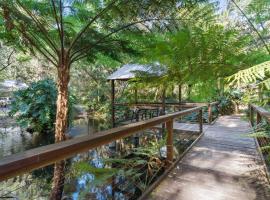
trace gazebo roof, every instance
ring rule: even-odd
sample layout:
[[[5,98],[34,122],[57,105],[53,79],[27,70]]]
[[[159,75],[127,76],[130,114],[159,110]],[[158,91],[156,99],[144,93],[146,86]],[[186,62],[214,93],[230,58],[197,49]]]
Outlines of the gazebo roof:
[[[134,64],[126,64],[124,65],[113,73],[106,79],[109,80],[128,80],[134,78],[135,78],[138,73],[147,73],[155,76],[159,76],[163,74],[164,73],[164,69],[161,65],[157,64],[150,65]]]

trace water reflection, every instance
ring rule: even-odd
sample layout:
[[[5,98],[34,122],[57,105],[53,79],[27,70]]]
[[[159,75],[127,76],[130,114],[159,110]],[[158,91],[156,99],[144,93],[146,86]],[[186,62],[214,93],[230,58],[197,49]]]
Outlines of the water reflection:
[[[31,134],[27,132],[22,130],[20,127],[12,125],[13,126],[9,126],[6,123],[5,126],[0,127],[0,158],[13,154],[21,152],[37,147],[53,143],[53,133],[42,134],[40,133],[35,133]],[[87,119],[78,119],[73,122],[73,127],[68,130],[68,134],[73,138],[96,133],[100,131],[108,129],[109,127],[107,122],[103,120],[97,120],[91,119],[85,118]]]
[[[89,151],[85,153],[79,154],[72,158],[67,160],[66,171],[66,180],[64,190],[63,199],[70,200],[88,199],[107,200],[124,200],[137,199],[145,188],[155,180],[164,170],[164,158],[166,154],[162,138],[164,138],[160,130],[152,129],[139,134],[140,138],[140,145],[142,153],[147,153],[147,155],[134,153],[134,138],[132,137],[119,140],[114,148],[110,145],[105,145]],[[50,193],[51,183],[53,172],[53,166],[49,166],[44,168],[36,170],[30,173],[9,180],[1,183],[0,188],[0,197],[6,194],[14,199],[47,199]],[[10,128],[0,133],[1,144],[0,155],[1,157],[50,143],[51,143],[49,135],[31,134],[22,131],[17,127]],[[108,129],[109,127],[107,122],[88,119],[81,119],[74,122],[74,127],[70,129],[68,133],[72,137],[81,137],[79,136],[94,134],[100,131]],[[193,139],[186,135],[179,135],[175,134],[178,154],[182,152]],[[73,173],[74,166],[78,163],[86,163],[86,166],[91,166],[90,170],[82,170],[81,174],[78,169]],[[93,169],[104,169],[102,172]],[[154,146],[159,151],[154,151]],[[113,161],[108,162],[108,160],[119,160]]]

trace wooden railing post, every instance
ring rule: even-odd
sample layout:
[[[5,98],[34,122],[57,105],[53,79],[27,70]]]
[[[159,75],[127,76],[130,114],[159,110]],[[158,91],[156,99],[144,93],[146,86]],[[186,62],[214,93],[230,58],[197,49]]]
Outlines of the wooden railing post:
[[[256,112],[256,125],[260,124],[262,120],[262,118],[259,112]]]
[[[166,144],[167,150],[167,166],[170,166],[173,161],[173,155],[174,157],[173,148],[173,120],[171,120],[166,122],[167,138]]]
[[[250,108],[249,112],[250,110],[250,117],[249,115],[250,119],[250,121],[252,128],[254,125],[254,120],[253,122],[254,118],[254,111],[252,105],[249,105],[249,110]]]
[[[203,114],[202,107],[199,111],[199,118],[198,116],[199,120],[199,132],[202,133],[203,131]]]
[[[212,107],[210,103],[208,105],[208,123],[211,124],[212,120]]]

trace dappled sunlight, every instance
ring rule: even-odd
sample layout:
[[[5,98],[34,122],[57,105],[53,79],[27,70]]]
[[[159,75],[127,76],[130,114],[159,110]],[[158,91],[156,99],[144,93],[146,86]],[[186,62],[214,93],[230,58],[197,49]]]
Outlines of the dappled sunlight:
[[[151,197],[147,198],[150,200],[166,198],[168,196],[172,199],[202,199],[209,200],[244,199],[267,199],[270,194],[268,189],[268,185],[265,181],[264,167],[257,152],[255,143],[253,139],[242,141],[240,136],[238,140],[229,136],[232,134],[242,134],[237,132],[237,128],[248,128],[248,124],[241,121],[240,118],[231,118],[228,116],[218,118],[217,122],[206,131],[206,136],[201,139],[181,161],[160,186],[153,192]],[[216,134],[215,130],[219,132],[220,136],[219,138],[209,136]],[[227,129],[230,124],[236,127],[235,129]],[[165,186],[174,185],[173,187],[167,188]]]
[[[166,200],[270,200],[270,185],[266,181],[270,165],[270,22],[270,0],[93,0],[0,0],[0,182],[0,198],[54,200],[132,200],[141,199]]]

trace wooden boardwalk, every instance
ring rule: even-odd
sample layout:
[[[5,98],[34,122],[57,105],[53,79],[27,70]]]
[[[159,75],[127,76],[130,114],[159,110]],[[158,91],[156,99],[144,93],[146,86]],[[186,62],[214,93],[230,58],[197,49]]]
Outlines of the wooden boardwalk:
[[[195,123],[186,123],[178,122],[174,120],[173,126],[173,130],[176,132],[191,133],[198,133],[199,131],[199,124]],[[120,124],[125,125],[132,123],[136,123],[134,122],[127,121]],[[155,126],[154,127],[154,128],[158,128],[158,129],[162,128],[162,125],[160,124]],[[203,127],[205,131],[209,126],[208,124],[204,124]]]
[[[195,123],[185,123],[174,121],[173,125],[173,129],[175,132],[192,133],[198,133],[199,131],[199,124]],[[204,124],[203,127],[206,130],[209,126],[208,124]],[[160,125],[155,126],[156,128],[160,128],[162,127],[161,123]]]
[[[149,195],[148,200],[237,200],[270,200],[269,184],[267,181],[262,161],[256,148],[256,144],[254,139],[246,135],[251,131],[247,122],[241,120],[239,116],[221,116],[215,124],[207,128],[203,137],[198,142],[185,156],[176,166],[157,188]]]

